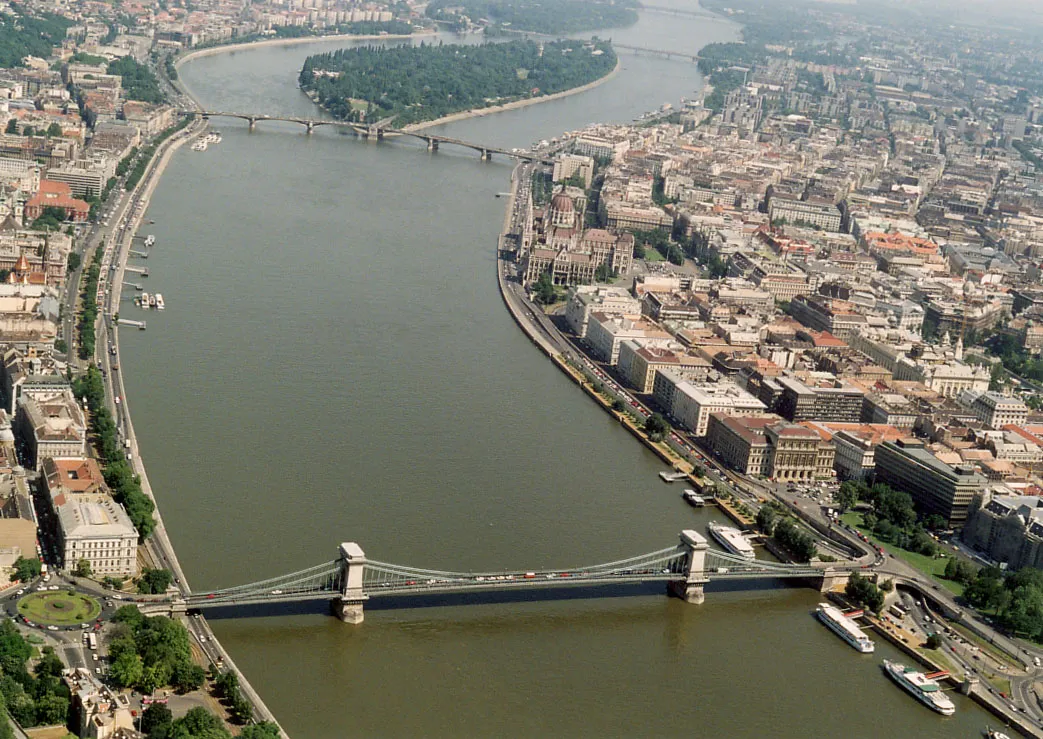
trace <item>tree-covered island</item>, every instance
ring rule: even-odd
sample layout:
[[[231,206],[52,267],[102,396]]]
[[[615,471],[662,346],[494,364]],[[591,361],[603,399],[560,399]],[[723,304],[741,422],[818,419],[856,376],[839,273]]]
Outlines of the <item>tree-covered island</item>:
[[[394,116],[395,127],[437,119],[447,115],[553,94],[591,83],[609,74],[616,67],[616,56],[609,42],[595,40],[566,40],[542,43],[526,40],[478,45],[432,45],[352,48],[311,56],[305,62],[299,78],[301,88],[336,118],[354,121],[372,121]]]
[[[572,33],[594,30],[629,26],[638,21],[637,0],[433,0],[426,7],[427,16],[436,21],[450,25],[455,30],[465,31],[476,26],[485,26],[488,31],[523,31],[550,34]]]

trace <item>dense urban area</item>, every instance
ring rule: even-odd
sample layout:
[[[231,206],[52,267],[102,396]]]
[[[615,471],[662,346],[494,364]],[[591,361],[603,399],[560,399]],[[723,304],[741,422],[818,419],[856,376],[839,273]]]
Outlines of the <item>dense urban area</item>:
[[[855,650],[873,652],[867,632],[894,645],[924,671],[884,659],[883,673],[938,714],[954,713],[948,691],[972,697],[1011,731],[1043,737],[1043,48],[1035,27],[952,20],[923,3],[706,0],[688,10],[615,2],[502,0],[366,2],[314,0],[26,3],[0,2],[0,618],[0,737],[127,739],[272,738],[287,735],[211,632],[202,606],[321,596],[346,623],[362,622],[362,603],[380,592],[473,590],[593,581],[668,581],[671,593],[695,604],[713,579],[794,577],[823,591],[817,617]],[[120,370],[119,332],[146,329],[145,311],[165,309],[162,294],[144,291],[145,258],[155,239],[138,230],[167,160],[185,143],[200,152],[222,140],[177,80],[179,59],[221,45],[355,35],[375,43],[312,55],[291,75],[316,105],[315,119],[279,118],[308,127],[332,122],[373,141],[396,142],[418,124],[577,91],[611,76],[624,53],[659,55],[687,65],[700,91],[626,123],[597,123],[513,150],[424,133],[429,151],[450,143],[513,162],[496,274],[505,307],[524,333],[595,402],[670,468],[659,475],[696,508],[714,507],[732,523],[682,532],[682,546],[657,565],[617,562],[599,571],[455,573],[385,569],[363,581],[357,544],[342,544],[340,569],[303,578],[193,595],[176,559],[139,455]],[[631,26],[642,11],[727,17],[741,26],[742,40],[690,49],[655,49],[556,36]],[[443,33],[484,38],[486,43],[381,45],[385,38]],[[235,113],[253,130],[264,111]]]

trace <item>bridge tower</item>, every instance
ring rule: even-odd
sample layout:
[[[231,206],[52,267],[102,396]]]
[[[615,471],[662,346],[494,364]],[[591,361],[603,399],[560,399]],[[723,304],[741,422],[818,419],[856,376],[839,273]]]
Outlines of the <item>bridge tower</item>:
[[[437,152],[439,149],[439,141],[433,138],[427,138],[427,148],[429,152]]]
[[[248,125],[248,130],[252,132],[255,130],[256,118],[252,117],[247,117]]]
[[[708,548],[708,542],[702,535],[693,530],[683,530],[680,535],[681,544],[686,548],[686,553],[683,572],[685,579],[672,581],[668,583],[668,592],[673,595],[684,600],[689,603],[700,604],[704,602],[705,598],[703,585],[708,581],[705,572],[705,559]]]
[[[480,150],[481,152],[481,161],[492,161],[492,153],[487,149],[484,148]]]
[[[311,135],[314,129],[314,122],[309,119],[306,123],[306,134]]]
[[[361,624],[364,618],[363,605],[368,598],[363,591],[363,578],[366,561],[365,553],[358,544],[353,542],[341,543],[339,550],[341,567],[341,588],[340,597],[331,602],[335,615],[343,622],[353,624]]]

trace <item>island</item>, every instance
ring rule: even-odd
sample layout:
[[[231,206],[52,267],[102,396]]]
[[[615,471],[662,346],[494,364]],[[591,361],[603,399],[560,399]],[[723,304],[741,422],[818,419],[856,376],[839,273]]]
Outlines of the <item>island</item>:
[[[307,57],[299,77],[300,87],[318,104],[339,119],[362,122],[393,118],[396,127],[439,119],[448,115],[510,104],[571,90],[600,80],[614,71],[618,60],[609,42],[596,39],[546,42],[525,40],[477,45],[430,45],[386,47],[357,47]]]
[[[427,5],[426,15],[433,20],[447,25],[454,30],[464,32],[476,27],[484,27],[487,33],[528,32],[551,34],[574,33],[599,29],[624,27],[637,23],[639,3],[633,0],[464,0],[434,0]]]

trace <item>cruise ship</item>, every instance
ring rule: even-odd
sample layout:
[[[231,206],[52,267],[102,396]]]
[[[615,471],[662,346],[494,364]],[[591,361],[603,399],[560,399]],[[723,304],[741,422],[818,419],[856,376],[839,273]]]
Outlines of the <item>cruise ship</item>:
[[[886,674],[897,684],[924,704],[933,710],[943,715],[952,715],[955,711],[955,706],[951,699],[944,693],[934,678],[946,673],[934,673],[930,676],[911,667],[907,667],[900,663],[884,660],[882,666]]]
[[[872,653],[875,649],[875,645],[855,623],[852,619],[830,603],[820,603],[816,609],[816,613],[820,621],[851,646],[862,653]]]
[[[708,526],[708,530],[712,537],[728,551],[748,559],[754,559],[755,553],[753,547],[737,528],[711,522]]]
[[[157,292],[154,297],[155,305],[158,310],[165,310],[165,305],[164,300],[162,294]]]

